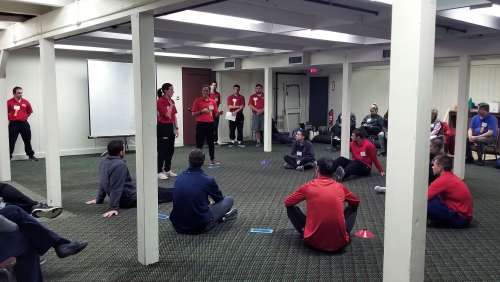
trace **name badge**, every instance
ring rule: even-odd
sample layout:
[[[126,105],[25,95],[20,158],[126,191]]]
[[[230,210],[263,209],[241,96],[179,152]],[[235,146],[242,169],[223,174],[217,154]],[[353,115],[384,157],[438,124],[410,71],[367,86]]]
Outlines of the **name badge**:
[[[14,105],[13,107],[15,111],[16,111],[20,110],[20,106],[18,105]]]
[[[360,152],[361,157],[366,157],[366,153],[367,152],[364,151]]]
[[[213,105],[209,105],[208,109],[211,111],[215,110],[214,109],[214,106]]]
[[[234,99],[233,97],[232,102],[233,100],[233,105],[236,106],[237,99]]]
[[[215,97],[215,101],[218,102],[219,100],[219,98],[217,97]]]
[[[298,157],[301,157],[302,156],[302,152],[301,151],[297,151],[297,153],[296,153]]]
[[[486,122],[482,122],[481,125],[481,127],[487,127],[487,123]]]
[[[25,104],[21,104],[22,107],[27,107],[27,105]]]
[[[373,119],[369,118],[367,120],[368,123],[372,121],[371,120]]]
[[[254,100],[254,104],[257,105],[257,101],[258,99],[259,98],[255,97],[252,99]]]

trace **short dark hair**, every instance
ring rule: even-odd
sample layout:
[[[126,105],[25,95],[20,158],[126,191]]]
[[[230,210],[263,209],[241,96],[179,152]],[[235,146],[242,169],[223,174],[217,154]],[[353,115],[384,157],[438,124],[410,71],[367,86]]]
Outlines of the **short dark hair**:
[[[443,170],[448,172],[453,170],[453,160],[449,157],[445,155],[440,155],[436,157],[435,156],[434,161],[442,167],[443,167]]]
[[[481,109],[483,109],[489,112],[489,104],[485,103],[480,103],[478,106],[479,111]]]
[[[203,151],[198,149],[195,149],[191,151],[189,155],[189,166],[192,168],[198,168],[202,166],[205,160],[205,155]]]
[[[124,150],[124,144],[122,140],[113,140],[108,143],[107,148],[108,154],[111,156],[117,156],[121,153],[120,152]]]
[[[236,88],[241,89],[240,86],[241,85],[236,84],[232,86],[234,87],[232,88],[238,87]]]
[[[259,83],[258,85],[257,83],[255,87],[263,87],[262,84]]]
[[[365,130],[361,129],[357,128],[359,129],[354,129],[352,133],[355,135],[353,136],[364,138],[362,139],[366,138],[366,134]]]
[[[17,91],[18,90],[22,90],[22,87],[18,86],[15,86],[12,91],[14,95],[16,93]]]
[[[442,139],[440,138],[435,138],[430,141],[431,146],[434,146],[440,150],[443,149],[444,145],[444,143]]]
[[[325,158],[321,158],[317,161],[317,165],[319,170],[320,175],[325,176],[331,177],[334,173],[335,172],[334,168],[333,161],[332,159]]]

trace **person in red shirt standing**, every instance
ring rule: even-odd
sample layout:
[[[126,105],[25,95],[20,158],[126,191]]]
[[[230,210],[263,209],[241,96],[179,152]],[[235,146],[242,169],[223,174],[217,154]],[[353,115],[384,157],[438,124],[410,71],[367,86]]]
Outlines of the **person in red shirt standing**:
[[[196,146],[198,149],[202,149],[206,139],[209,150],[210,161],[208,165],[218,165],[221,163],[216,161],[215,162],[214,142],[214,123],[215,119],[219,114],[217,104],[214,100],[209,98],[209,87],[205,85],[202,89],[202,96],[195,99],[192,106],[192,115],[196,117]]]
[[[337,158],[334,162],[335,172],[335,178],[339,182],[352,175],[361,176],[365,176],[370,175],[372,166],[373,163],[383,177],[385,174],[383,167],[377,157],[376,146],[367,139],[364,131],[356,128],[352,133],[350,146],[350,150],[352,155],[352,160],[342,157]]]
[[[472,196],[466,184],[460,178],[453,174],[452,170],[453,166],[453,160],[449,157],[445,155],[440,155],[434,159],[432,168],[434,175],[440,176],[430,184],[428,191],[428,202],[427,217],[431,225],[443,227],[462,228],[469,226],[472,219],[473,211],[473,203]]]
[[[252,118],[252,129],[255,133],[256,140],[257,142],[256,147],[260,147],[261,145],[263,129],[264,129],[264,98],[263,87],[261,84],[257,84],[255,88],[255,93],[250,96],[248,105],[252,110],[253,115]]]
[[[221,95],[217,90],[217,82],[212,82],[210,85],[210,90],[209,97],[215,101],[217,105],[218,109],[220,109],[221,101]],[[219,145],[218,140],[219,115],[223,112],[221,111],[214,119],[214,144]]]
[[[240,147],[246,147],[243,143],[243,133],[244,119],[243,110],[245,106],[245,98],[240,93],[240,85],[233,85],[233,94],[227,97],[227,105],[230,112],[236,117],[235,121],[229,121],[229,128],[230,146],[238,145]],[[237,136],[237,143],[236,140],[236,133],[235,135],[236,129],[238,133]]]
[[[177,112],[174,101],[171,99],[174,92],[173,85],[169,83],[164,83],[157,93],[158,98],[157,101],[157,139],[158,161],[158,175],[159,179],[168,179],[168,177],[173,177],[177,176],[171,169],[171,163],[174,152],[175,144],[175,140],[178,136],[178,129],[176,116]]]
[[[13,97],[7,101],[7,109],[9,124],[9,136],[10,158],[12,158],[13,151],[19,134],[20,134],[25,146],[25,151],[30,160],[35,161],[39,160],[34,156],[34,152],[31,145],[31,133],[30,126],[27,120],[33,112],[31,105],[27,100],[22,97],[23,93],[23,89],[19,86],[13,87]]]
[[[328,159],[323,158],[318,161],[316,172],[316,178],[300,187],[286,198],[284,202],[287,209],[288,216],[292,224],[299,233],[303,235],[304,241],[308,246],[320,250],[333,252],[343,249],[350,241],[350,233],[355,223],[358,208],[360,201],[358,197],[343,185],[332,179],[332,176],[335,171],[333,161]],[[296,205],[306,199],[307,217]],[[344,208],[344,202],[347,202],[348,206]]]

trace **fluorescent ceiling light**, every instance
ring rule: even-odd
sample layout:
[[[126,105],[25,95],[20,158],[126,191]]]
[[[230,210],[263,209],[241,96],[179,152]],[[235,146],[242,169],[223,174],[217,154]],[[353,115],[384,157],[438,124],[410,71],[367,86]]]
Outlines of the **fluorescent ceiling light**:
[[[68,50],[84,51],[97,52],[118,53],[126,54],[131,52],[129,50],[123,49],[106,48],[102,47],[87,46],[73,45],[59,44],[55,44],[54,47],[55,49]]]
[[[17,22],[7,21],[0,21],[0,29],[4,29]]]
[[[22,2],[34,4],[43,5],[49,6],[58,7],[64,6],[74,1],[72,0],[16,0],[13,2]]]
[[[313,39],[330,41],[335,42],[339,42],[359,44],[374,44],[387,43],[391,41],[389,40],[375,38],[359,36],[350,34],[331,31],[324,30],[320,30],[304,29],[305,30],[300,30],[282,33],[284,35],[300,37]]]
[[[156,56],[173,57],[185,58],[202,59],[221,59],[225,57],[212,56],[208,56],[191,54],[176,53],[164,52],[156,52],[154,53]]]
[[[370,0],[373,2],[378,2],[390,5],[392,5],[392,0]]]
[[[496,4],[494,4],[490,7],[480,8],[474,9],[470,9],[471,12],[477,14],[488,15],[496,17],[500,17],[500,5]]]
[[[241,51],[251,52],[262,53],[274,53],[289,52],[292,50],[287,50],[271,49],[239,45],[225,44],[217,43],[206,43],[202,44],[196,45],[200,47],[211,48],[230,50]]]
[[[101,38],[123,40],[132,41],[132,36],[131,34],[115,32],[99,31],[89,33],[85,35],[95,37]],[[157,43],[166,43],[169,41],[166,39],[158,37],[154,37],[154,42]]]
[[[253,29],[256,25],[264,23],[262,21],[218,14],[191,10],[187,10],[179,12],[159,17],[160,19],[183,22],[197,24],[205,25],[228,28],[234,28],[246,30],[247,29]]]

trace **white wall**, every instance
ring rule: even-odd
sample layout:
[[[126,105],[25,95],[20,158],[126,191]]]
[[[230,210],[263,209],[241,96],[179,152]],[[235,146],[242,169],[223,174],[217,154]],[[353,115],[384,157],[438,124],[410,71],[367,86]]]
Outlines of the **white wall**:
[[[103,152],[108,139],[88,139],[89,129],[88,94],[87,75],[87,59],[96,59],[114,61],[131,62],[130,56],[122,55],[112,55],[100,53],[76,52],[56,50],[56,72],[58,99],[61,155],[68,155]],[[37,156],[44,156],[44,146],[41,142],[43,135],[43,110],[41,100],[39,73],[39,58],[38,49],[34,48],[15,50],[9,57],[7,68],[7,79],[5,95],[11,97],[11,90],[16,84],[24,88],[24,95],[32,104],[34,112],[29,120],[32,131],[32,144]],[[202,61],[157,57],[157,86],[167,81],[174,85],[174,99],[179,112],[177,116],[179,121],[180,134],[182,134],[182,122],[183,118],[182,107],[182,67],[191,67],[210,68],[209,62]],[[18,157],[24,156],[24,147],[20,136],[13,156]],[[180,147],[183,143],[182,135],[176,141],[176,145]]]

